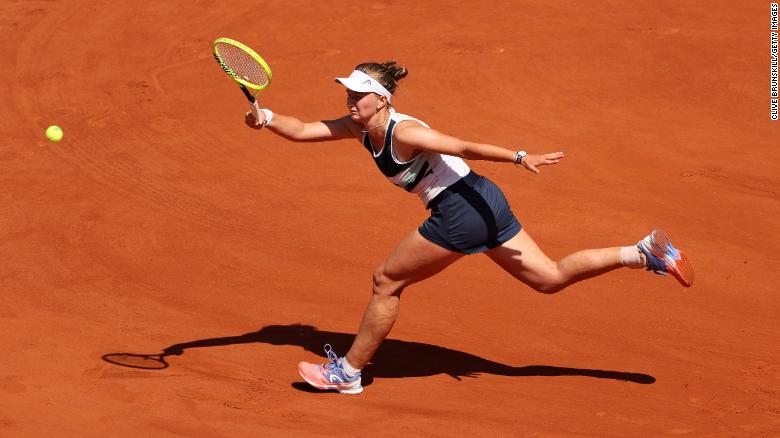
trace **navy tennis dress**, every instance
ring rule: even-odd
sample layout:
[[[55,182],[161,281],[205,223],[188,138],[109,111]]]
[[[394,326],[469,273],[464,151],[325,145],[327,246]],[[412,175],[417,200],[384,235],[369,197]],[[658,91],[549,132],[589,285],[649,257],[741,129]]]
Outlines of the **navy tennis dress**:
[[[398,113],[392,108],[382,149],[377,153],[367,133],[363,137],[363,144],[371,154],[379,170],[395,185],[418,195],[432,214],[418,229],[420,234],[428,240],[444,248],[466,254],[480,253],[499,246],[513,237],[520,231],[521,227],[501,190],[490,180],[473,172],[463,159],[458,157],[426,151],[404,162],[396,157],[393,148],[393,131],[399,123],[411,120],[427,128],[427,124],[413,117]]]

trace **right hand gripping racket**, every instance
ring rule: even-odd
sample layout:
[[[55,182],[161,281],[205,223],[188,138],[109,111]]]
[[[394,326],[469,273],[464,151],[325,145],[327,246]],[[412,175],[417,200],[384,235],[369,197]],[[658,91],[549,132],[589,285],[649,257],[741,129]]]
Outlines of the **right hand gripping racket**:
[[[214,57],[221,67],[240,87],[250,104],[250,109],[255,119],[259,121],[259,108],[256,97],[258,92],[268,87],[272,78],[272,72],[267,63],[253,50],[240,42],[227,38],[218,38],[214,43]]]

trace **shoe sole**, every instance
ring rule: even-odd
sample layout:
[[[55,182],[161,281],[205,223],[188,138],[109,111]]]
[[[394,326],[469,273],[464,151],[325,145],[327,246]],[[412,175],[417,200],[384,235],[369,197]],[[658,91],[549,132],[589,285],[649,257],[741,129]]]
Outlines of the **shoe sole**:
[[[681,251],[673,246],[668,236],[662,230],[654,230],[652,233],[652,244],[650,248],[651,254],[664,260],[667,266],[667,270],[671,274],[685,287],[691,287],[695,279],[695,272],[687,256]]]
[[[348,394],[353,395],[362,393],[363,389],[362,385],[355,388],[350,388],[340,387],[337,385],[323,385],[312,381],[299,369],[299,374],[308,384],[317,389],[322,390],[335,390],[343,394]]]

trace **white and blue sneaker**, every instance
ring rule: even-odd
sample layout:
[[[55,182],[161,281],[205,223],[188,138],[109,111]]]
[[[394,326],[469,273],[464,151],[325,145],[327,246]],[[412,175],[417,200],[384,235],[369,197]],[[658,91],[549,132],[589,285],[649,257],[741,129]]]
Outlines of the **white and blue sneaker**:
[[[299,373],[306,382],[315,388],[322,390],[336,390],[341,393],[346,394],[358,394],[363,391],[360,372],[353,376],[349,376],[343,368],[343,357],[338,357],[332,349],[330,344],[326,344],[324,348],[330,363],[320,365],[306,362],[300,362],[298,368]]]
[[[695,277],[694,269],[684,253],[673,246],[668,236],[662,230],[653,230],[650,234],[640,241],[637,245],[639,249],[646,257],[646,264],[647,270],[651,270],[660,275],[672,274],[683,286],[689,287],[693,284]]]

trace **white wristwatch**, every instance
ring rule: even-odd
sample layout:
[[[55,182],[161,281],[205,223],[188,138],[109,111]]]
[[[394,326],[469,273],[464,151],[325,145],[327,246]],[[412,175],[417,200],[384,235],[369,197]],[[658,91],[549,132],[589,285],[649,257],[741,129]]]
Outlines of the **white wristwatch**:
[[[519,165],[521,164],[523,159],[527,156],[527,152],[522,150],[518,150],[515,154],[514,159],[514,163],[515,165]]]

